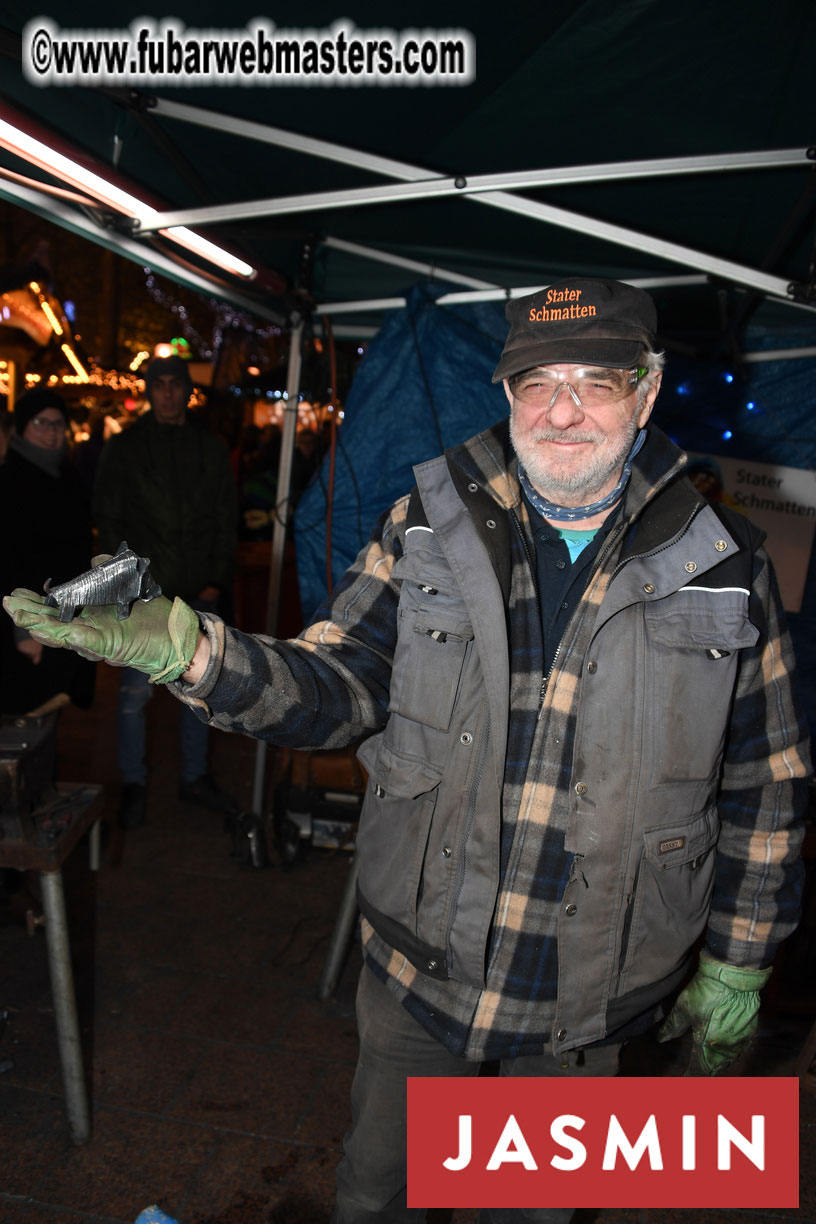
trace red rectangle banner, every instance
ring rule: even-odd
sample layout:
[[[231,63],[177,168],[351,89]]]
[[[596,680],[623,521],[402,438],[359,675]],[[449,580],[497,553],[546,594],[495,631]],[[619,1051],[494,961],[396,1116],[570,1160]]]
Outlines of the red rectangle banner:
[[[558,1207],[785,1208],[798,1206],[798,1079],[790,1077],[748,1078],[411,1078],[408,1082],[408,1207]]]

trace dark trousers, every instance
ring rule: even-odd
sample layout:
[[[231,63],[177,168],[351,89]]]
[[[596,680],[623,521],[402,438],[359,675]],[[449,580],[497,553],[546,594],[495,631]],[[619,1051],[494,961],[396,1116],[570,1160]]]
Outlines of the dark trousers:
[[[481,1064],[451,1054],[413,1019],[387,987],[364,966],[356,995],[360,1053],[352,1089],[352,1126],[344,1141],[344,1154],[337,1172],[337,1204],[331,1224],[405,1224],[426,1219],[426,1208],[407,1208],[407,1170],[406,1079],[410,1076],[478,1076]],[[620,1047],[612,1045],[584,1051],[582,1057],[527,1056],[502,1061],[499,1074],[507,1076],[610,1076],[616,1074]],[[567,1224],[573,1214],[573,1208],[541,1208],[523,1209],[485,1208],[480,1211],[480,1224],[512,1224],[526,1220],[558,1224]]]

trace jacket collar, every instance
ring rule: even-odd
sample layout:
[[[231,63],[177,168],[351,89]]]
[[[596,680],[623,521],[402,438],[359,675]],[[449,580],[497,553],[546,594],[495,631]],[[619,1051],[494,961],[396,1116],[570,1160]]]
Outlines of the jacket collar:
[[[505,418],[446,453],[452,473],[458,471],[464,479],[478,483],[505,511],[517,508],[522,498],[518,477],[518,463],[509,436],[509,420]],[[687,455],[671,441],[659,427],[650,424],[647,428],[647,441],[634,460],[631,478],[624,497],[624,520],[633,524],[660,493],[675,480],[687,463]],[[691,493],[691,500],[700,505],[704,504],[702,497]],[[690,505],[687,497],[682,497],[682,503]]]

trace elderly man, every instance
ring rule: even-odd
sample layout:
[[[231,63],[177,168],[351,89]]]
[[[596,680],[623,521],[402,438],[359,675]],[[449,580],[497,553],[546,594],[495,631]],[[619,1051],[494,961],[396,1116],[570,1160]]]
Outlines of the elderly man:
[[[509,335],[494,378],[504,380],[511,418],[415,469],[417,488],[390,509],[316,621],[293,643],[246,636],[177,604],[154,600],[121,624],[105,609],[64,627],[25,592],[5,601],[15,620],[48,642],[72,644],[170,677],[172,689],[207,721],[287,745],[336,747],[366,737],[359,751],[370,777],[357,843],[365,963],[358,990],[360,1057],[352,1094],[353,1118],[338,1176],[337,1224],[424,1219],[425,1211],[405,1206],[405,1078],[412,1075],[474,1076],[484,1060],[500,1060],[503,1075],[614,1075],[621,1043],[662,1017],[664,1002],[686,983],[661,1032],[664,1040],[692,1028],[694,1073],[716,1075],[746,1048],[775,950],[799,920],[801,820],[809,765],[805,732],[792,691],[793,660],[772,570],[758,532],[745,518],[707,502],[683,475],[684,456],[649,420],[662,379],[653,300],[637,288],[609,280],[572,278],[508,305]],[[482,1220],[568,1220],[570,1210],[482,1210]]]

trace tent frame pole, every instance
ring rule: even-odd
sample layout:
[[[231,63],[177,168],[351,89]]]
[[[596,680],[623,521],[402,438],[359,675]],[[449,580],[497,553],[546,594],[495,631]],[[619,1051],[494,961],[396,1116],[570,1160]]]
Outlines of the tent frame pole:
[[[278,471],[277,499],[271,552],[265,626],[264,632],[269,636],[275,636],[279,619],[281,587],[287,530],[290,520],[290,497],[293,460],[297,430],[302,358],[303,318],[299,317],[293,323],[290,339],[287,376],[287,394]],[[267,742],[257,740],[251,807],[253,814],[262,815],[266,774]]]
[[[483,204],[586,234],[696,268],[710,274],[789,301],[789,281],[674,243],[669,242],[616,225],[589,218],[502,191],[486,190],[467,197]],[[156,108],[159,113],[185,121],[218,128],[225,131],[378,172],[390,177],[417,182],[431,178],[430,171],[388,158],[376,157],[330,142],[298,137],[293,133],[261,124],[240,120],[183,104],[159,100]],[[702,170],[745,168],[744,155],[717,155],[718,157],[659,159],[657,173],[672,174]],[[639,167],[638,176],[644,176],[647,162],[620,164]],[[796,157],[812,166],[807,150]],[[761,153],[753,156],[767,158],[777,154]],[[598,173],[598,167],[584,168]],[[580,168],[571,168],[572,173],[580,172]]]
[[[435,300],[437,305],[447,305],[499,301],[529,295],[547,286],[543,283],[529,286],[446,293]],[[322,303],[315,308],[317,314],[334,315],[385,309],[400,308],[405,305],[405,297]],[[689,276],[641,278],[626,278],[626,283],[645,289],[707,284],[707,276],[694,274]]]
[[[51,195],[0,178],[0,197],[63,228],[118,254],[128,260],[165,276],[205,296],[229,302],[246,313],[281,326],[285,324],[284,314],[240,293],[224,282],[209,279],[184,263],[178,263],[154,248],[111,229],[103,229],[83,214],[73,210]]]
[[[410,182],[265,198],[237,203],[166,211],[136,222],[136,232],[150,232],[180,226],[208,226],[220,223],[307,212],[462,195],[476,195],[497,190],[506,191],[699,173],[802,166],[813,167],[813,161],[802,148],[712,157],[694,157],[555,168],[513,173],[447,177],[430,176]]]
[[[437,264],[431,265],[358,243],[351,242],[325,235],[321,240],[324,247],[356,255],[372,260],[418,272],[432,279],[467,285],[476,290],[495,291],[502,292],[501,287],[486,281],[444,268]]]
[[[750,152],[639,160],[616,163],[599,163],[522,172],[506,172],[469,178],[466,182],[481,184],[475,190],[573,184],[584,181],[593,182],[628,178],[725,171],[796,165],[804,161],[814,164],[805,147]],[[417,182],[424,180],[456,182],[414,165],[272,126],[165,99],[158,99],[152,113],[286,148],[303,154],[336,161],[390,177]]]

